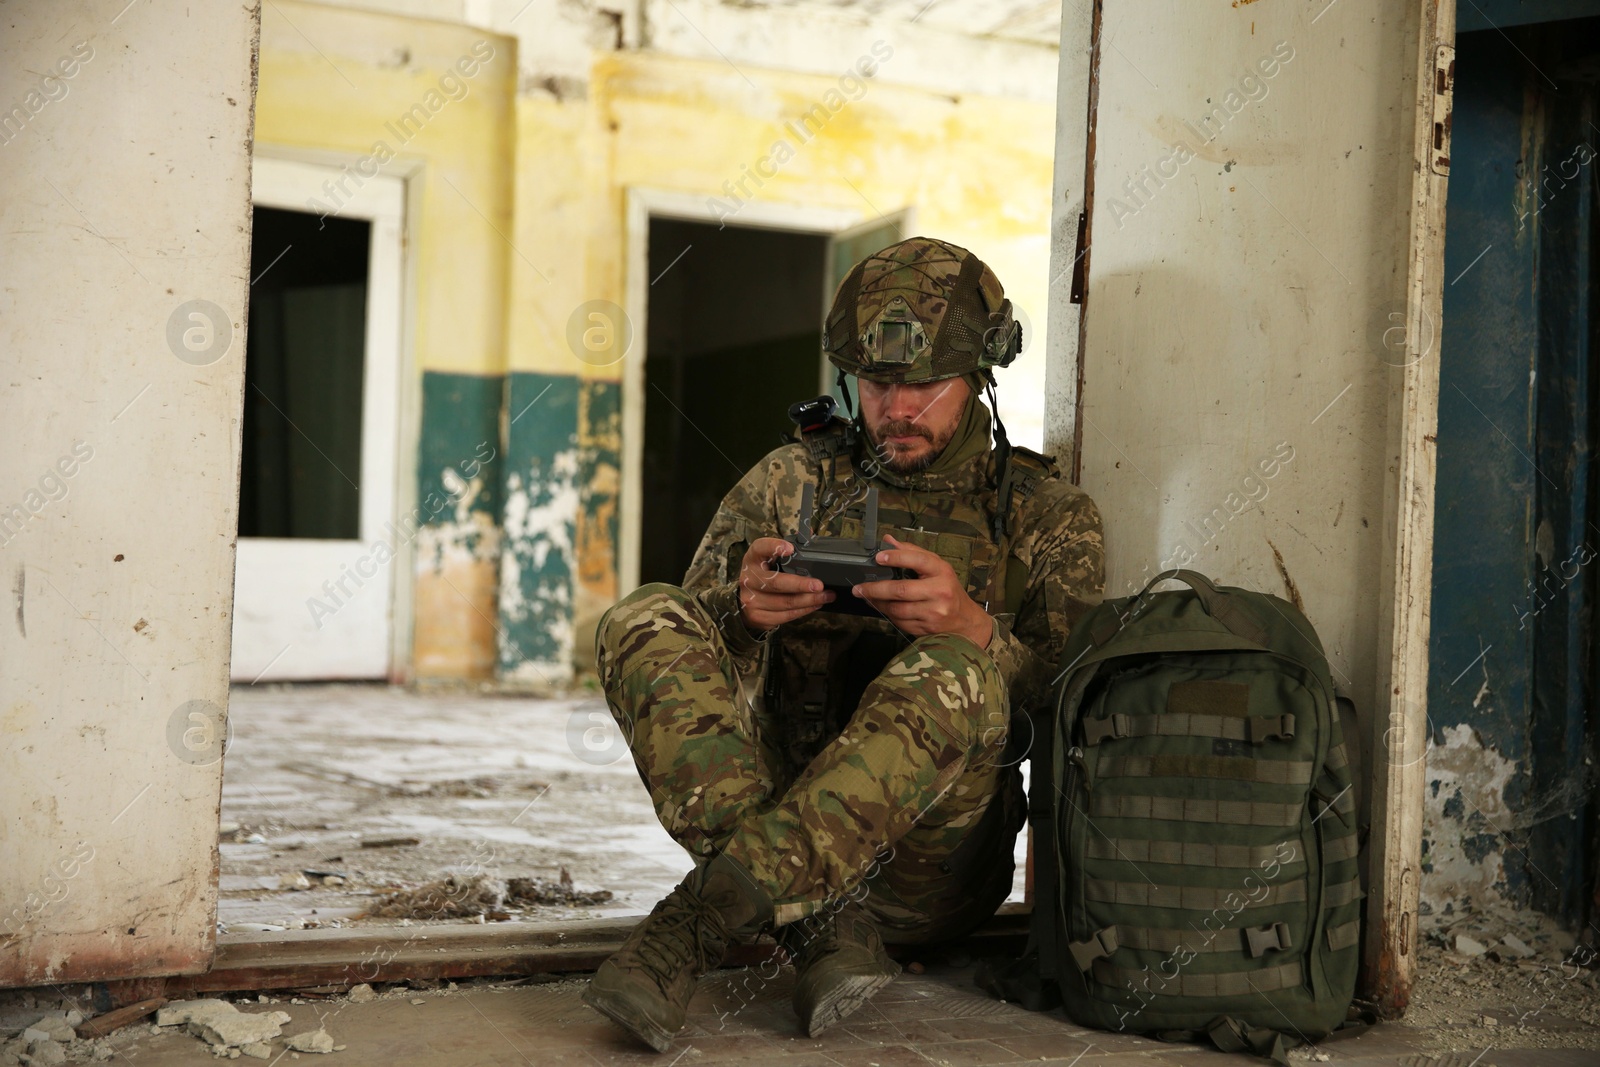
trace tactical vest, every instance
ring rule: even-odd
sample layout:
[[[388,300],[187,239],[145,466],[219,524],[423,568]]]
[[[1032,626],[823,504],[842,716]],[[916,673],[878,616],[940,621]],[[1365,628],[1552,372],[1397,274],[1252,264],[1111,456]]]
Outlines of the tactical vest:
[[[817,612],[785,625],[769,642],[765,670],[764,700],[770,716],[787,729],[786,749],[798,768],[806,765],[848,722],[868,685],[907,644],[909,639],[884,618]],[[1000,487],[988,484],[966,498],[930,490],[910,490],[878,482],[878,530],[933,552],[949,562],[970,596],[992,614],[1016,614],[1025,592],[1028,570],[1009,550],[1022,505],[1045,480],[1059,473],[1053,459],[1013,446],[1008,474],[1010,504],[997,542],[995,519],[1002,495]],[[854,467],[855,433],[846,421],[837,418],[822,427],[802,433],[801,439],[814,462],[818,484],[812,532],[821,536],[861,538],[867,479]]]

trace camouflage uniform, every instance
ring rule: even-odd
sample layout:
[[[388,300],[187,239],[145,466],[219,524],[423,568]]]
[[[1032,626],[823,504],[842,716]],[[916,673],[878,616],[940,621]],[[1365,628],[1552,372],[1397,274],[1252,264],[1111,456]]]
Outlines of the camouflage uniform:
[[[1013,840],[1024,819],[1017,761],[1029,742],[1025,723],[1011,739],[1010,712],[1038,704],[1072,623],[1099,597],[1103,583],[1100,519],[1091,499],[1059,476],[1052,462],[1019,449],[1013,459],[1019,473],[1004,535],[993,537],[1000,493],[995,453],[987,450],[954,470],[899,476],[873,463],[864,444],[840,450],[837,423],[825,438],[787,445],[769,454],[726,495],[680,587],[645,585],[614,606],[601,621],[598,660],[601,683],[666,830],[699,859],[724,851],[759,880],[775,903],[775,923],[794,922],[841,893],[862,901],[887,940],[920,941],[957,935],[987,918],[1010,891]],[[804,483],[816,486],[816,535],[861,537],[860,504],[870,483],[879,489],[879,529],[941,555],[997,622],[987,651],[951,633],[908,639],[886,620],[819,611],[758,638],[742,622],[736,581],[745,550],[759,536],[793,536]]]

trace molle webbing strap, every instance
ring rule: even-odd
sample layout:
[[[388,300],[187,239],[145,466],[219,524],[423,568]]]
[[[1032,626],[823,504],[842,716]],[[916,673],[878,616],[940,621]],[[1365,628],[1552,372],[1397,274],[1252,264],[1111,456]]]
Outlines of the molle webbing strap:
[[[1087,719],[1083,722],[1086,745],[1094,746],[1108,739],[1156,736],[1193,736],[1258,743],[1271,739],[1293,739],[1296,719],[1290,714],[1250,718],[1240,718],[1224,715],[1176,714],[1134,715],[1119,713],[1104,719]]]
[[[1329,949],[1336,952],[1357,944],[1360,937],[1360,920],[1352,920],[1341,925],[1329,927],[1326,934]]]
[[[1359,851],[1359,842],[1356,833],[1348,833],[1335,838],[1324,846],[1323,857],[1325,863],[1333,863],[1355,858]]]
[[[1095,766],[1098,778],[1199,778],[1255,782],[1260,784],[1303,785],[1311,781],[1314,765],[1307,761],[1264,760],[1235,757],[1195,756],[1142,756],[1110,757],[1102,755]]]
[[[1116,967],[1103,959],[1093,963],[1092,973],[1096,982],[1119,989],[1164,996],[1203,997],[1247,997],[1254,993],[1268,992],[1300,986],[1303,980],[1301,964],[1297,961],[1270,968],[1212,974],[1181,972],[1173,979],[1167,979],[1157,971]]]
[[[1295,843],[1289,842],[1263,846],[1253,846],[1133,839],[1112,839],[1102,835],[1092,838],[1087,844],[1086,857],[1090,859],[1236,869],[1253,868],[1276,861],[1281,864],[1300,862],[1304,859]]]
[[[1232,909],[1242,899],[1245,903],[1244,910],[1306,900],[1306,882],[1300,878],[1267,888],[1260,900],[1253,899],[1243,889],[1222,889],[1207,887],[1152,885],[1149,881],[1127,882],[1091,878],[1085,880],[1085,900],[1123,905],[1192,910]]]
[[[1330,769],[1336,770],[1348,766],[1348,755],[1344,743],[1341,742],[1330,749],[1325,765]]]
[[[1331,909],[1351,902],[1360,898],[1361,893],[1358,879],[1353,879],[1346,882],[1331,886],[1326,888],[1323,895],[1323,907]]]
[[[1304,812],[1302,804],[1173,798],[1146,796],[1109,796],[1102,794],[1095,796],[1092,802],[1093,814],[1098,817],[1283,827],[1298,825]]]
[[[1330,800],[1319,794],[1314,793],[1314,799],[1322,803],[1313,821],[1322,818],[1330,809],[1339,815],[1341,819],[1355,810],[1355,802],[1353,796],[1353,786],[1348,786]]]
[[[954,517],[917,513],[883,504],[878,511],[881,525],[902,530],[913,530],[930,534],[951,534],[972,539],[978,539],[986,536],[986,531],[981,527]]]
[[[1243,955],[1247,950],[1245,942],[1248,931],[1224,928],[1208,932],[1194,928],[1156,928],[1119,925],[1108,928],[1114,936],[1119,947],[1168,954],[1181,951],[1197,954],[1222,954]],[[1266,930],[1279,924],[1270,924],[1257,929]]]

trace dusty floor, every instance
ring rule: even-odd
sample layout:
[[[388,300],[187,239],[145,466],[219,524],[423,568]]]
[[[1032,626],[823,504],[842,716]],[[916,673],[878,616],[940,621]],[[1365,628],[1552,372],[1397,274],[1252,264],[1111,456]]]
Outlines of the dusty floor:
[[[344,1049],[331,1054],[331,1067],[408,1067],[412,1065],[678,1065],[732,1063],[786,1067],[909,1067],[1018,1064],[1096,1067],[1262,1067],[1267,1061],[1074,1027],[1057,1013],[1037,1014],[989,998],[972,987],[971,967],[931,963],[923,975],[904,975],[855,1015],[817,1040],[800,1035],[789,1002],[793,973],[786,969],[768,983],[755,971],[721,971],[703,981],[691,1010],[690,1024],[674,1047],[659,1055],[643,1048],[579,1002],[583,978],[524,984],[482,981],[440,990],[391,989],[367,1004],[345,998],[239,998],[242,1011],[288,1011],[285,1037],[322,1028]],[[1595,1067],[1598,1028],[1546,1013],[1526,1016],[1521,1023],[1487,1027],[1468,1014],[1455,1023],[1386,1024],[1355,1038],[1296,1050],[1290,1055],[1297,1067],[1322,1062],[1365,1067]],[[158,1030],[146,1021],[108,1038],[109,1062],[134,1067],[211,1064],[216,1060],[200,1040],[175,1029]],[[1493,1001],[1518,994],[1505,988],[1486,992],[1476,1007],[1494,1010]],[[273,1042],[271,1064],[307,1057],[284,1052],[282,1040]],[[1582,978],[1592,1002],[1598,989],[1590,972]]]
[[[388,895],[450,875],[474,892],[449,897],[490,921],[527,921],[643,912],[681,876],[689,861],[660,829],[602,702],[595,698],[544,701],[460,694],[418,695],[378,685],[237,689],[224,787],[221,920],[227,927],[408,924],[426,919],[356,918]],[[663,1056],[647,1052],[578,1001],[584,978],[479,981],[389,987],[367,1002],[313,992],[231,997],[244,1012],[287,1011],[283,1038],[324,1027],[341,1048],[331,1062],[344,1065],[643,1064],[741,1063],[815,1067],[1029,1064],[1094,1067],[1168,1067],[1265,1063],[1196,1048],[1079,1029],[1057,1014],[1033,1014],[994,1000],[973,987],[969,960],[931,960],[924,974],[903,976],[852,1018],[818,1041],[801,1037],[788,1004],[792,971],[762,983],[752,971],[721,971],[703,982],[682,1041]],[[1368,1067],[1600,1067],[1600,970],[1590,947],[1533,914],[1502,909],[1424,917],[1419,977],[1406,1020],[1291,1054],[1297,1067],[1322,1062]],[[156,1029],[147,1019],[101,1040],[64,1045],[71,1061],[153,1066],[214,1063],[206,1044],[177,1028]],[[0,1044],[44,1010],[86,1007],[48,988],[0,995]],[[502,897],[513,878],[529,878],[540,903]],[[305,1058],[277,1039],[268,1062]]]
[[[231,697],[231,740],[225,754],[220,919],[226,929],[390,924],[427,919],[431,908],[413,909],[412,918],[357,918],[386,895],[448,876],[497,882],[524,877],[544,882],[543,900],[560,900],[563,868],[576,894],[610,891],[612,899],[597,904],[505,902],[452,910],[483,913],[490,921],[546,920],[647,912],[689,870],[690,860],[659,826],[631,759],[603,701],[598,696],[548,700],[453,693],[421,694],[383,685],[236,687]]]

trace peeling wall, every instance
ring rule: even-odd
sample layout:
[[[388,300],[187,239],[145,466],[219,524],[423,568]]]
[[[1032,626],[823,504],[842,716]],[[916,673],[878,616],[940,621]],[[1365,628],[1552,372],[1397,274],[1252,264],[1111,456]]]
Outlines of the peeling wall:
[[[425,530],[415,539],[412,674],[420,681],[497,679],[521,689],[559,688],[592,664],[594,627],[619,590],[622,363],[596,365],[578,357],[570,337],[575,316],[593,300],[625,305],[626,195],[634,186],[721,200],[795,119],[817,105],[876,43],[893,54],[772,179],[740,197],[849,212],[860,219],[913,206],[919,229],[977,250],[999,273],[1029,326],[1028,351],[1001,376],[1001,409],[1014,441],[1038,446],[1043,440],[1043,304],[1047,278],[1055,49],[1038,41],[1038,18],[1019,8],[988,11],[998,35],[977,42],[947,26],[910,24],[917,11],[833,11],[711,5],[702,11],[727,57],[705,56],[671,5],[629,4],[608,11],[585,3],[416,0],[321,5],[283,0],[265,18],[259,135],[264,151],[335,162],[371,154],[373,141],[463,53],[482,41],[495,50],[462,99],[448,101],[388,167],[409,177],[414,269],[415,498],[402,505],[423,514]],[[461,508],[442,474],[475,457],[486,439],[496,447]],[[428,495],[450,503],[435,515]]]
[[[519,372],[511,374],[509,411],[513,413],[508,436],[504,521],[506,540],[501,566],[499,673],[504,682],[539,689],[557,689],[571,680],[573,667],[573,611],[575,543],[579,506],[578,381],[575,376]]]
[[[1502,833],[1515,823],[1506,792],[1519,772],[1519,764],[1498,754],[1472,726],[1463,724],[1445,727],[1427,753],[1427,788],[1424,820],[1422,910],[1433,915],[1447,915],[1494,901],[1508,891],[1507,872],[1502,855]]]
[[[499,377],[426,370],[422,376],[422,412],[417,471],[417,515],[423,523],[415,541],[415,578],[414,675],[418,681],[482,681],[495,677],[498,581],[503,543],[501,524],[504,472],[507,466],[500,426],[504,379]]]

